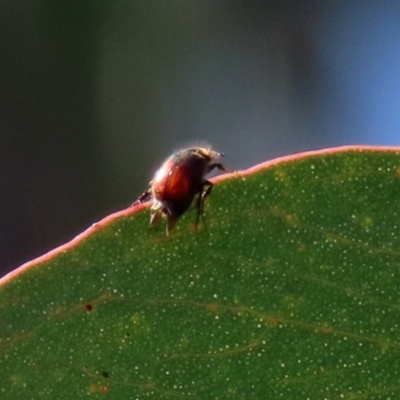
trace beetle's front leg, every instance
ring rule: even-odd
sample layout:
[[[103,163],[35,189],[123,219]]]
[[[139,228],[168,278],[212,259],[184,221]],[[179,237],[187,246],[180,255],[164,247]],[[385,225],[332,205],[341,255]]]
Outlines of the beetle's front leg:
[[[210,165],[209,164],[208,171],[209,172],[210,172],[216,168],[219,170],[227,172],[229,172],[229,171],[223,164],[219,163],[214,163]]]
[[[151,195],[151,191],[149,190],[147,190],[138,197],[131,205],[131,207],[138,205],[149,199],[149,198]]]

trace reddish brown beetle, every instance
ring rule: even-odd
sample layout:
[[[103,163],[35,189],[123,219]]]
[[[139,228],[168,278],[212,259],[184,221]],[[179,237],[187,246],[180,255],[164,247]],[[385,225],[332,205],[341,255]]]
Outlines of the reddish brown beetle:
[[[154,200],[151,210],[150,224],[157,225],[164,214],[167,219],[167,225],[166,232],[168,236],[179,218],[190,206],[194,198],[197,194],[196,204],[197,214],[195,227],[197,228],[200,216],[203,216],[204,206],[204,202],[211,192],[213,185],[211,182],[205,179],[205,175],[216,168],[223,171],[228,171],[222,164],[213,162],[224,155],[209,148],[193,147],[177,151],[167,159],[156,173],[153,179],[150,183],[150,188],[141,195],[133,204],[134,206],[152,198]]]

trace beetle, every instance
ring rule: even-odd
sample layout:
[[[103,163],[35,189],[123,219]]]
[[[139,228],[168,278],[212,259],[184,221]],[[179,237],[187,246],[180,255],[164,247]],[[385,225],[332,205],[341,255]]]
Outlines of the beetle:
[[[204,177],[215,168],[222,171],[229,171],[220,163],[214,161],[225,155],[209,148],[201,147],[190,147],[178,151],[172,154],[161,166],[155,174],[153,179],[150,183],[149,189],[139,196],[132,206],[143,203],[145,200],[153,199],[153,204],[151,208],[150,224],[154,226],[159,223],[163,214],[167,219],[166,233],[167,237],[174,227],[178,219],[185,213],[192,203],[194,198],[197,196],[196,203],[197,213],[195,227],[197,228],[200,216],[203,217],[204,207],[204,203],[206,199],[210,194],[214,185]]]

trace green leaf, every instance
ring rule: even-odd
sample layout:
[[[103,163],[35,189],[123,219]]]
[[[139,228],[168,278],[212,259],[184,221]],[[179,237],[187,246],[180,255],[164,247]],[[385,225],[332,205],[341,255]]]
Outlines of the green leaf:
[[[219,179],[206,203],[205,224],[194,230],[195,211],[187,212],[169,237],[165,237],[165,225],[155,229],[150,227],[147,206],[126,210],[100,222],[71,243],[23,267],[0,281],[0,396],[2,400],[53,399],[241,399],[400,399],[400,151],[392,149],[343,148],[285,158]]]

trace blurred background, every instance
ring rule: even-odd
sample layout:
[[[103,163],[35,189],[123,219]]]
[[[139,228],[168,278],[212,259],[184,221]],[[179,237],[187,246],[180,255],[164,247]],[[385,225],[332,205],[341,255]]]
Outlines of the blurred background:
[[[350,1],[282,0],[278,1],[212,0],[191,1],[67,0],[1,1],[0,9],[0,276],[27,261],[71,239],[93,223],[110,213],[126,207],[144,190],[159,164],[175,149],[194,143],[211,143],[215,149],[226,153],[225,164],[234,169],[242,169],[275,157],[302,151],[349,144],[400,145],[400,1]]]

